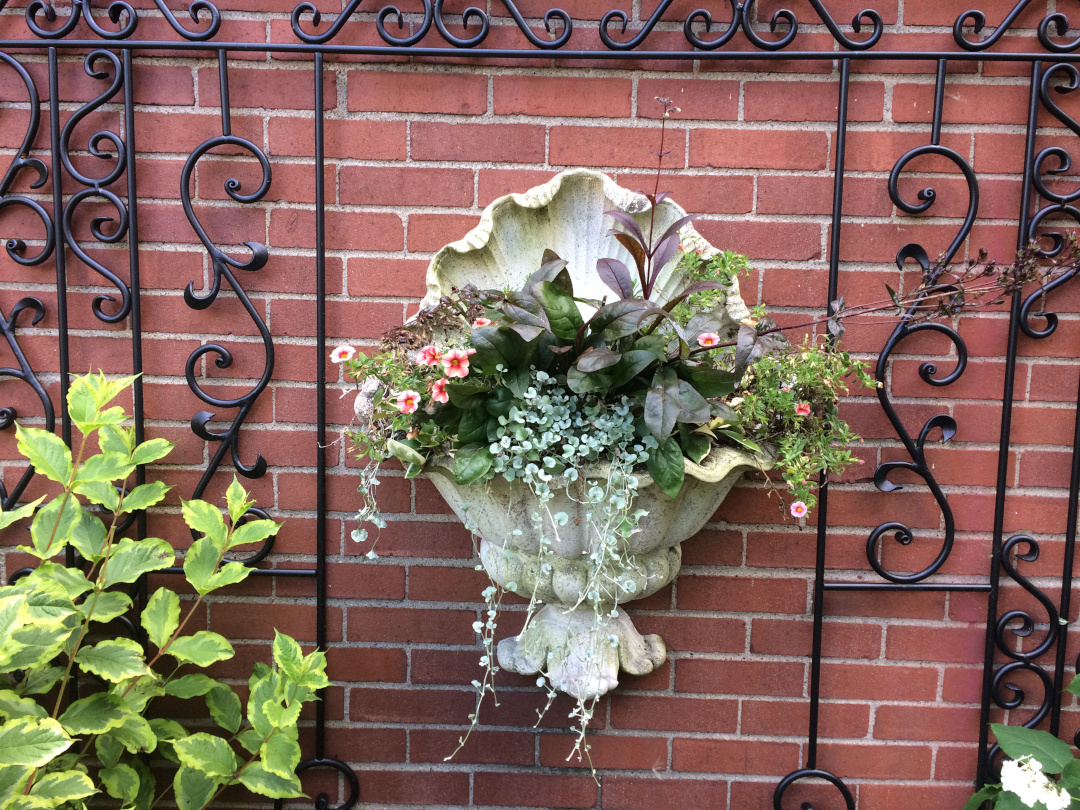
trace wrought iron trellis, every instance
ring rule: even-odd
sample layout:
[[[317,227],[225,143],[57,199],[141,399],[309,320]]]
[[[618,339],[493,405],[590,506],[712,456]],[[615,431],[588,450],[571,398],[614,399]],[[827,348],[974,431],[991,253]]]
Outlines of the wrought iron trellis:
[[[944,254],[951,260],[968,236],[979,210],[979,181],[965,157],[940,143],[949,62],[1019,62],[1031,69],[1017,248],[1038,236],[1046,258],[1059,254],[1067,244],[1061,232],[1045,230],[1047,220],[1080,219],[1080,191],[1057,193],[1045,180],[1070,168],[1070,152],[1054,145],[1035,153],[1036,117],[1042,107],[1078,136],[1080,125],[1050,95],[1080,90],[1080,37],[1069,39],[1069,19],[1058,11],[1043,18],[1027,51],[1008,52],[993,49],[1033,0],[1021,0],[990,34],[979,40],[988,19],[979,9],[962,12],[952,26],[955,50],[875,50],[886,28],[880,13],[866,8],[850,21],[854,38],[845,33],[820,0],[807,0],[834,42],[832,50],[798,50],[799,34],[806,30],[793,12],[782,8],[763,24],[755,20],[753,1],[730,0],[730,22],[718,23],[708,9],[696,9],[681,22],[686,45],[653,51],[644,47],[652,31],[672,27],[662,19],[673,0],[665,0],[628,35],[628,14],[617,8],[604,15],[596,29],[602,48],[572,49],[575,21],[558,7],[530,23],[511,0],[500,0],[510,19],[497,19],[475,6],[463,12],[463,35],[453,34],[444,21],[444,0],[422,0],[423,12],[406,16],[392,4],[379,9],[374,19],[382,45],[347,45],[333,42],[361,6],[362,0],[351,0],[323,31],[319,8],[305,0],[290,15],[295,42],[216,42],[223,16],[210,0],[195,0],[188,9],[196,28],[186,28],[161,0],[154,0],[156,11],[138,11],[125,0],[111,0],[104,18],[87,0],[74,0],[64,19],[47,0],[31,0],[23,14],[27,31],[0,41],[0,69],[16,73],[30,100],[26,135],[0,182],[0,208],[24,207],[42,222],[45,236],[30,245],[16,236],[6,241],[7,258],[20,265],[37,266],[53,259],[56,273],[61,433],[70,443],[71,421],[64,405],[69,367],[66,250],[117,290],[93,300],[93,313],[103,324],[131,320],[133,371],[142,372],[142,327],[133,83],[137,56],[148,51],[217,55],[222,134],[200,144],[187,158],[180,181],[182,209],[212,262],[212,281],[205,293],[188,284],[183,296],[196,311],[211,307],[225,284],[234,292],[261,336],[265,358],[259,381],[243,395],[226,400],[202,389],[196,367],[205,355],[225,369],[234,361],[228,347],[213,342],[199,347],[186,360],[186,383],[211,408],[234,412],[223,429],[210,427],[216,413],[202,410],[190,419],[195,435],[218,446],[191,496],[201,495],[227,454],[240,475],[258,479],[268,468],[260,453],[248,464],[240,446],[243,424],[274,374],[274,338],[233,271],[257,271],[268,261],[268,247],[250,241],[251,258],[241,263],[213,244],[191,203],[189,181],[200,159],[216,146],[231,145],[257,158],[263,176],[257,189],[244,194],[235,180],[226,181],[225,192],[238,204],[257,202],[267,193],[273,171],[261,147],[231,132],[228,67],[230,52],[310,55],[315,148],[317,352],[326,355],[323,59],[329,56],[507,57],[537,59],[637,60],[830,61],[840,64],[827,309],[838,293],[851,63],[868,60],[932,61],[937,65],[930,141],[900,156],[887,183],[893,204],[910,215],[929,211],[935,202],[934,188],[925,188],[913,203],[900,196],[899,177],[918,156],[935,155],[952,162],[966,179],[968,213]],[[1006,679],[1019,669],[1034,673],[1043,687],[1043,700],[1027,725],[1038,725],[1049,715],[1051,732],[1058,733],[1065,664],[1065,634],[1057,618],[1069,616],[1080,475],[1080,407],[1074,434],[1061,594],[1058,605],[1017,570],[1017,561],[1032,562],[1040,554],[1037,540],[1025,535],[1003,537],[1013,390],[1020,334],[1035,341],[1054,333],[1058,317],[1032,308],[1049,290],[1070,280],[1065,276],[1025,299],[1014,294],[1010,312],[990,568],[986,583],[956,584],[935,577],[951,553],[956,528],[951,508],[925,457],[926,444],[935,429],[947,442],[958,429],[954,418],[942,414],[925,421],[914,439],[896,412],[886,388],[878,389],[880,403],[911,461],[881,463],[873,479],[883,492],[899,488],[888,477],[898,468],[923,479],[942,513],[944,530],[934,562],[917,572],[890,570],[878,553],[890,534],[900,544],[926,541],[901,521],[884,522],[868,534],[865,557],[879,579],[859,582],[826,580],[825,555],[828,538],[828,487],[822,487],[818,514],[808,740],[805,766],[780,779],[773,794],[777,809],[791,785],[808,778],[824,779],[854,809],[853,795],[842,778],[817,766],[824,596],[826,591],[968,591],[988,594],[979,766],[975,781],[982,782],[992,769],[996,748],[988,746],[987,723],[991,707],[1016,708],[1025,695]],[[257,569],[259,575],[315,579],[317,646],[326,647],[326,470],[321,459],[317,469],[316,568]],[[20,367],[0,370],[0,374],[28,384],[40,401],[46,427],[55,427],[54,405],[21,351],[17,334],[20,314],[30,312],[35,325],[45,315],[45,304],[27,296],[0,318],[0,328]],[[909,335],[928,329],[945,335],[956,350],[956,366],[941,376],[933,362],[923,362],[918,375],[932,386],[948,386],[964,375],[968,356],[962,337],[948,325],[900,323],[880,351],[875,374],[884,383],[890,356]],[[71,139],[78,122],[106,103],[123,104],[123,134],[104,129],[89,137],[88,152],[113,165],[101,176],[86,175],[71,163]],[[95,217],[90,228],[93,240],[107,245],[128,241],[129,274],[126,282],[87,253],[71,229],[75,213],[89,199],[112,206],[116,217]],[[105,88],[63,122],[61,117],[58,56],[86,51],[84,70]],[[1045,638],[1020,653],[1005,635],[1030,635],[1037,623],[1032,614],[1014,609],[998,615],[998,589],[1003,572],[1034,596],[1047,613]],[[9,51],[47,55],[49,163],[31,155],[43,108],[34,78]],[[359,781],[350,766],[326,754],[324,709],[317,703],[314,755],[298,769],[331,768],[341,773],[349,792],[338,810],[348,810],[359,798]],[[160,15],[180,38],[171,42],[136,38],[140,16]],[[517,31],[529,44],[511,48],[482,48],[493,26]],[[317,440],[326,444],[325,378],[322,363],[317,365]],[[6,509],[18,501],[34,472],[29,469],[9,492],[0,485],[0,500]],[[928,265],[925,246],[910,243],[899,250],[895,261]],[[144,439],[143,384],[135,382],[136,437]],[[16,178],[28,170],[31,193],[12,192]],[[272,552],[272,538],[245,562],[254,565]],[[13,425],[15,409],[0,408],[0,430]],[[99,39],[75,39],[80,21]],[[742,32],[749,50],[726,48]],[[124,197],[108,188],[122,178],[127,182]],[[145,537],[145,515],[138,515],[137,531]],[[995,669],[996,652],[1010,660]],[[322,794],[315,805],[326,809],[330,800]],[[1039,661],[1053,650],[1053,667]]]

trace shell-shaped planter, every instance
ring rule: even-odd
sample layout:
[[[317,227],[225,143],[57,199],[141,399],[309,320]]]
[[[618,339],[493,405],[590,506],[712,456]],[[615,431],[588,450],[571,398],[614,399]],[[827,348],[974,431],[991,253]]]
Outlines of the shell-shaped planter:
[[[659,635],[640,635],[621,605],[653,594],[676,578],[681,564],[681,543],[701,530],[744,471],[771,467],[770,459],[730,447],[716,448],[700,466],[684,458],[686,481],[675,499],[668,496],[642,470],[633,508],[648,511],[624,549],[634,562],[619,574],[617,582],[600,590],[602,610],[597,612],[587,600],[590,555],[595,541],[576,488],[586,481],[606,482],[609,469],[600,463],[583,470],[577,484],[554,478],[548,485],[555,496],[543,511],[527,485],[498,478],[481,485],[457,486],[450,459],[435,460],[427,474],[458,517],[478,525],[481,559],[492,579],[526,597],[535,594],[545,605],[518,636],[501,641],[497,657],[502,668],[523,674],[544,673],[556,688],[585,701],[617,687],[619,669],[638,675],[647,674],[666,659],[666,647]],[[433,258],[428,270],[426,304],[433,304],[452,287],[472,284],[481,289],[518,288],[540,265],[544,250],[551,249],[567,261],[576,296],[597,299],[614,296],[594,272],[598,258],[616,258],[633,268],[632,256],[608,233],[613,223],[603,212],[617,208],[633,215],[647,235],[651,224],[655,239],[686,212],[667,198],[651,213],[645,197],[620,187],[604,174],[587,170],[563,172],[541,187],[497,199],[484,210],[480,223],[461,240],[446,246]],[[723,331],[732,334],[749,313],[735,285],[727,297]],[[660,274],[654,298],[661,303],[681,290],[674,259]],[[541,512],[544,535],[551,538],[555,559],[544,566],[540,558],[539,536],[531,516]],[[708,256],[717,252],[688,224],[681,231],[681,243]],[[570,517],[565,525],[553,527],[550,516],[563,511]]]

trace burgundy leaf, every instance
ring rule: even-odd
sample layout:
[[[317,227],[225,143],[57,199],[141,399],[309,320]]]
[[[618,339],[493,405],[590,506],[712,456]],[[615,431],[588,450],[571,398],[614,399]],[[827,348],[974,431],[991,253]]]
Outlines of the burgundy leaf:
[[[597,260],[597,273],[605,284],[622,298],[633,296],[633,286],[629,271],[623,262],[615,259],[604,258]]]

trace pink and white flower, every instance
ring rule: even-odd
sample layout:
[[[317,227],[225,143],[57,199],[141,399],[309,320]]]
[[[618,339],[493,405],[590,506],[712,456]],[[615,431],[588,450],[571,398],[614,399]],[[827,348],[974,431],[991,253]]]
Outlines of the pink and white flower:
[[[488,326],[492,325],[494,321],[485,317],[477,317],[472,323],[472,327],[476,328]]]
[[[800,402],[796,404],[795,411],[796,415],[801,417],[810,415],[811,411],[809,403],[805,402]]]
[[[355,356],[357,350],[353,346],[345,344],[337,347],[331,352],[330,358],[333,363],[338,364],[351,359]]]
[[[450,349],[443,354],[440,361],[448,378],[463,378],[467,376],[469,372],[469,361],[468,359],[470,352],[459,349]]]
[[[709,332],[698,335],[697,340],[700,347],[707,348],[711,348],[717,346],[721,341],[720,336],[716,333]]]
[[[446,386],[449,381],[449,378],[441,378],[432,385],[432,400],[443,405],[449,401],[449,396],[445,389]]]
[[[801,501],[794,501],[790,507],[790,511],[793,517],[800,519],[804,517],[808,513],[808,509],[805,503]]]
[[[419,407],[421,400],[421,396],[418,392],[411,390],[406,390],[398,393],[396,397],[396,404],[399,411],[406,414],[414,413]]]
[[[418,361],[420,365],[429,366],[437,365],[441,362],[442,353],[433,345],[429,345],[419,349],[419,354]]]

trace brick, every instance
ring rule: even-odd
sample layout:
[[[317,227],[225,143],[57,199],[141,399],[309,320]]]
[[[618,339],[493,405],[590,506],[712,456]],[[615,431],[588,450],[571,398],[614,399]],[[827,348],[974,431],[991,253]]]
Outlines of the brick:
[[[615,693],[611,700],[611,724],[613,728],[683,731],[695,731],[713,733],[735,733],[738,721],[738,705],[737,701],[706,698],[671,697],[655,695],[640,696]]]
[[[344,681],[355,682],[391,682],[404,683],[408,666],[404,649],[343,647],[331,647],[327,652],[327,669],[329,677],[336,682]]]
[[[632,84],[629,79],[617,78],[610,79],[570,77],[504,75],[495,77],[493,84],[494,111],[495,115],[522,115],[552,117],[591,117],[608,118],[629,117],[631,110],[631,96]],[[584,98],[589,99],[587,104],[581,103]]]
[[[544,734],[540,736],[540,764],[549,767],[589,767],[591,763],[595,768],[629,770],[659,770],[665,768],[667,761],[667,740],[657,737],[643,737],[592,735],[587,741],[590,750],[587,758],[578,759],[576,755],[571,757],[577,735],[571,734],[562,735]]]
[[[470,115],[483,114],[487,109],[487,78],[482,76],[458,74],[410,73],[385,73],[365,70],[348,72],[348,110],[353,111],[439,113]]]
[[[860,779],[929,779],[931,771],[932,749],[928,746],[907,745],[903,746],[892,743],[888,745],[844,744],[828,742],[821,745],[819,767],[833,773],[858,774]]]
[[[985,642],[985,629],[978,626],[967,628],[935,628],[912,626],[894,626],[889,628],[886,640],[886,657],[895,660],[924,661],[940,661],[960,663],[974,663],[983,660]]]
[[[686,610],[710,610],[764,612],[802,613],[806,606],[806,579],[793,579],[741,577],[683,576],[679,581],[678,603],[680,608]]]
[[[653,153],[658,150],[660,141],[660,129],[639,129],[612,127],[597,128],[568,125],[552,125],[549,135],[549,163],[558,166],[614,167],[656,167],[656,158]],[[664,141],[664,152],[671,152],[664,160],[668,166],[683,167],[685,159],[685,133],[680,129],[668,128]]]
[[[349,627],[348,636],[351,641],[375,641],[470,644],[475,640],[471,625],[477,615],[470,611],[434,610],[411,608],[355,607],[348,610]]]
[[[378,771],[365,769],[362,791],[365,802],[387,804],[402,803],[428,805],[451,803],[464,804],[468,802],[469,790],[469,774],[428,771]]]
[[[913,807],[959,807],[971,796],[973,789],[970,784],[958,785],[916,785],[899,783],[901,784],[868,784],[860,789],[860,795],[869,805],[882,810],[902,810]]]
[[[673,742],[673,766],[676,771],[698,771],[731,774],[758,774],[783,775],[798,767],[799,746],[794,743],[745,740],[720,740],[676,738]]]
[[[838,109],[838,86],[831,82],[752,81],[744,83],[744,121],[835,121]],[[882,121],[884,105],[884,84],[877,82],[852,82],[849,87],[848,104],[848,121]]]
[[[731,129],[712,128],[691,130],[688,165],[740,169],[785,169],[816,170],[825,169],[828,153],[828,136],[822,132],[794,132],[773,130]]]
[[[340,203],[357,205],[430,206],[461,207],[470,206],[473,201],[473,174],[471,170],[459,169],[439,169],[384,167],[363,167],[350,166],[342,168],[340,175]]]
[[[523,773],[508,781],[504,773],[479,771],[474,774],[473,801],[485,805],[508,806],[522,806],[552,808],[590,808],[596,805],[598,788],[591,777],[583,775],[578,777],[571,776]]]
[[[914,667],[892,666],[878,662],[867,664],[850,664],[827,662],[822,664],[822,698],[846,698],[872,700],[934,701],[937,693],[938,673],[936,667]]]
[[[1025,124],[1027,119],[1028,94],[1026,88],[955,82],[947,82],[946,87],[946,98],[943,108],[943,117],[951,123]],[[927,122],[932,119],[934,87],[930,84],[898,84],[893,89],[892,117],[895,122]]]
[[[435,252],[451,242],[460,240],[474,227],[478,224],[478,217],[471,215],[445,214],[410,214],[409,219],[408,250],[418,252]]]
[[[753,206],[753,177],[744,175],[706,176],[693,176],[669,173],[661,178],[661,190],[669,190],[672,199],[687,211],[696,214],[738,214],[749,213]],[[655,175],[620,172],[617,178],[618,183],[626,188],[652,190]]]
[[[339,120],[329,119],[324,121],[324,154],[327,159],[343,158],[377,160],[404,160],[407,156],[407,123],[402,121]],[[276,116],[269,121],[269,153],[274,155],[314,157],[314,119]]]
[[[691,81],[683,78],[669,79],[638,79],[637,115],[644,118],[660,118],[664,109],[655,99],[660,96],[669,99],[681,110],[672,117],[678,120],[737,120],[740,90],[739,82],[726,80],[704,81],[695,76]]]
[[[534,764],[535,733],[515,732],[475,729],[470,734],[464,746],[454,754],[453,762],[493,765],[513,765],[530,766]],[[410,731],[411,761],[416,762],[442,763],[447,756],[458,748],[458,740],[462,735],[457,731],[419,728]]]
[[[647,778],[609,774],[603,781],[601,806],[613,810],[653,810],[660,807],[708,807],[712,810],[727,810],[727,783],[719,780],[680,779],[651,777]]]
[[[543,126],[526,124],[452,124],[437,122],[417,121],[411,125],[410,144],[412,159],[418,161],[488,161],[506,163],[543,163],[545,155],[545,130]]]
[[[875,714],[874,737],[878,739],[898,740],[957,741],[971,742],[978,739],[979,729],[979,714],[966,708],[884,705],[878,707]]]
[[[306,69],[299,70],[240,68],[232,66],[229,71],[229,101],[232,108],[251,108],[309,110],[314,106],[314,86],[313,71]],[[218,68],[203,68],[198,71],[200,94],[200,104],[204,106],[221,106]],[[323,74],[323,109],[332,109],[336,104],[335,75],[329,71]]]
[[[743,699],[739,730],[745,735],[785,736],[804,736],[809,728],[809,703],[805,700],[779,700],[772,698],[765,700]],[[818,730],[821,737],[836,738],[861,738],[866,736],[870,722],[870,705],[853,703],[840,703],[829,701],[819,704]]]
[[[752,623],[750,653],[772,655],[810,656],[812,649],[812,623],[802,620],[755,618]],[[857,624],[846,622],[826,621],[823,627],[822,650],[824,657],[875,659],[880,654],[882,633],[879,626],[871,624]]]
[[[719,694],[737,694],[799,696],[803,695],[803,676],[806,669],[802,663],[731,660],[682,659],[678,662],[676,672],[676,690],[680,692]]]
[[[342,211],[327,211],[325,219],[326,248],[330,250],[401,250],[404,242],[404,229],[401,219],[397,214]],[[315,248],[315,212],[308,210],[277,208],[272,211],[270,222],[270,243],[282,247]]]

